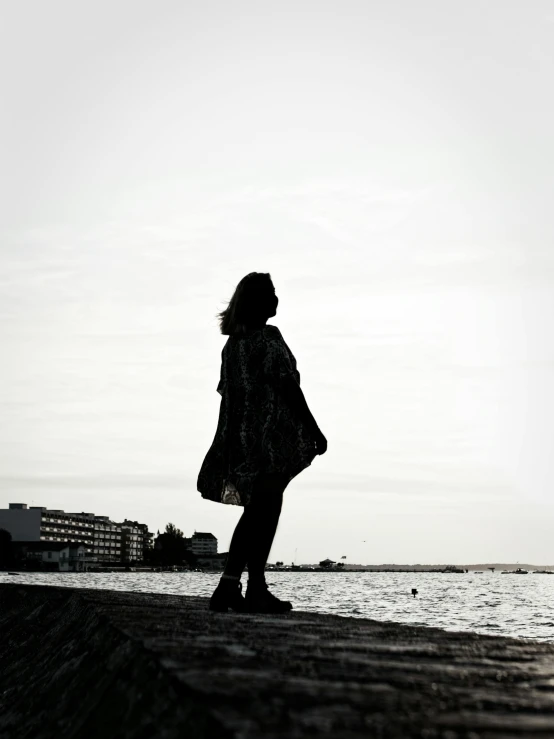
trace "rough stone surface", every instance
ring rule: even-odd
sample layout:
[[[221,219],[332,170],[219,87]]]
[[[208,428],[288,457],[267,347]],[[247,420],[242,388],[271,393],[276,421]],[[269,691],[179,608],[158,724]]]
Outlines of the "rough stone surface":
[[[554,644],[543,643],[304,612],[276,616],[209,612],[207,598],[10,584],[0,585],[0,736],[6,739],[92,739],[169,739],[187,737],[195,739],[296,739],[301,737],[358,738],[487,739],[554,736]]]

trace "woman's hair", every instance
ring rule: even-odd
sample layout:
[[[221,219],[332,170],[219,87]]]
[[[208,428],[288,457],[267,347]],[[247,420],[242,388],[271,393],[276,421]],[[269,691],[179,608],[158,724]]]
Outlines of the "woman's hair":
[[[268,304],[273,295],[273,284],[269,273],[262,273],[252,272],[243,277],[238,284],[227,308],[217,314],[220,325],[221,334],[228,335],[245,333],[249,326],[259,324],[268,318]]]

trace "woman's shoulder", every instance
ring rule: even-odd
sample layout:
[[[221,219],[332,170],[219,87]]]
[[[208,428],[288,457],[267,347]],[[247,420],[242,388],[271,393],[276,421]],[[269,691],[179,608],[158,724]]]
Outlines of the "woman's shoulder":
[[[263,330],[264,336],[270,338],[282,338],[282,335],[278,327],[267,323]]]

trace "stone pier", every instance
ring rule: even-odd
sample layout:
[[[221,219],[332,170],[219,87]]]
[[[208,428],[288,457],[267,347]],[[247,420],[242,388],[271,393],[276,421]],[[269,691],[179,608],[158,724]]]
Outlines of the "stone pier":
[[[209,612],[207,598],[14,584],[0,584],[0,736],[4,739],[299,739],[310,736],[337,739],[379,738],[466,739],[554,737],[554,644],[411,626],[395,623],[293,611],[287,615],[221,614]]]

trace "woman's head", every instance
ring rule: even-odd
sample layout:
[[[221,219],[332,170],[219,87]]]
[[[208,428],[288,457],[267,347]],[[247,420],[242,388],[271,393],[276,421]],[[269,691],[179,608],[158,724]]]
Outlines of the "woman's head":
[[[276,315],[278,299],[269,273],[262,273],[252,272],[241,279],[236,288],[234,293],[225,310],[217,314],[222,334],[229,335],[245,333],[248,329],[263,326],[269,317]]]

